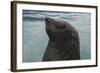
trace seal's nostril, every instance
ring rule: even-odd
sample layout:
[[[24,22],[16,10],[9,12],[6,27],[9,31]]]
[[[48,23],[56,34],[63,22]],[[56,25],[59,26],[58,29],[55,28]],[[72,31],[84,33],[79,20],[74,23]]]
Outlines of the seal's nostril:
[[[46,19],[47,23],[49,21],[47,17]]]
[[[46,18],[46,22],[51,22],[53,20],[51,18],[47,17]]]
[[[49,22],[50,21],[49,18],[46,18],[46,22]]]

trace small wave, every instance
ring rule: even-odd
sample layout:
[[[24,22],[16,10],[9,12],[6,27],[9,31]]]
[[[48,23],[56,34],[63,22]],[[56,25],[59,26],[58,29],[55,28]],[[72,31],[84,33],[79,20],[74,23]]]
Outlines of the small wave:
[[[40,21],[44,19],[45,18],[37,17],[23,17],[23,20],[34,21]]]

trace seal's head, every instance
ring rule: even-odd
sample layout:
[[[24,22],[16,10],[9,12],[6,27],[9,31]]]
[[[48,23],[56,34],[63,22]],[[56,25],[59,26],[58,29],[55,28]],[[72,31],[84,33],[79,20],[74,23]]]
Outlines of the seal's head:
[[[46,23],[46,31],[48,35],[50,40],[53,42],[60,42],[61,43],[65,41],[66,40],[67,40],[73,36],[77,39],[78,39],[77,36],[78,38],[78,34],[75,28],[67,22],[61,19],[56,18],[52,17],[46,17],[45,21]]]

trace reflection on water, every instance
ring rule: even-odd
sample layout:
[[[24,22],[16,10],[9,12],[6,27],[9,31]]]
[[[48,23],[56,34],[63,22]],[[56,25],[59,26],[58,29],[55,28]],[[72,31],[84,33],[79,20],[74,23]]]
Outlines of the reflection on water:
[[[90,21],[91,23],[91,14],[89,13],[83,13],[67,12],[58,12],[42,11],[27,10],[23,10],[23,32],[22,30],[23,35],[22,40],[23,38],[22,44],[23,42],[23,54],[22,52],[23,56],[23,62],[37,62],[42,61],[43,54],[47,46],[48,42],[48,37],[46,33],[45,26],[45,22],[44,20],[46,16],[51,16],[60,18],[65,20],[71,24],[78,30],[80,38],[80,49],[81,59],[90,59],[91,55],[90,50],[91,52],[90,42],[91,42],[90,38],[91,40],[90,36],[91,34],[90,29],[91,31],[90,23],[91,25]]]

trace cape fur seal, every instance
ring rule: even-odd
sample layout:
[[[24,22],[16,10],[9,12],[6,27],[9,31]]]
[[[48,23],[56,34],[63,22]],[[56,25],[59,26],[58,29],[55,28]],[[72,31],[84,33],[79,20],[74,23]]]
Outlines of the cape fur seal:
[[[46,27],[46,31],[48,35],[49,39],[48,45],[43,56],[43,61],[52,61],[67,60],[79,60],[80,58],[80,47],[79,36],[77,31],[72,25],[61,19],[50,17],[46,17],[45,21]]]

